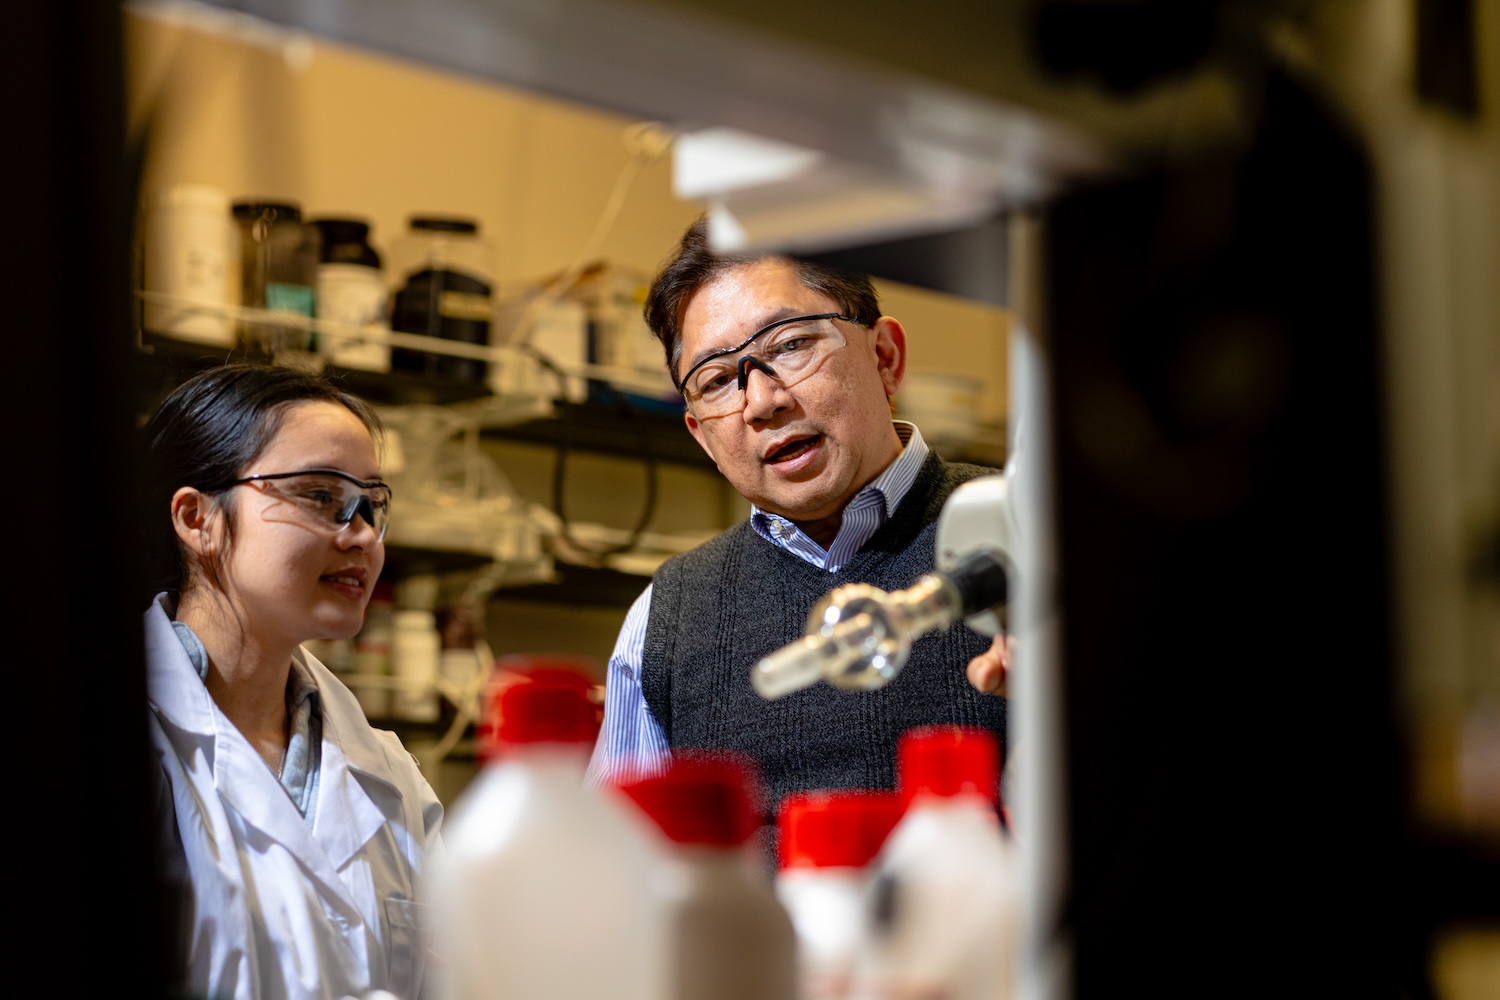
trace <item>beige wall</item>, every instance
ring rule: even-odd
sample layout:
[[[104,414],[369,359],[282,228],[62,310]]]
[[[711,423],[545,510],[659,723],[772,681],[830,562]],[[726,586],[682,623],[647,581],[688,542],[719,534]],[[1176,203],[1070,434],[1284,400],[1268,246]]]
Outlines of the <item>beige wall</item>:
[[[929,290],[878,279],[876,285],[884,312],[901,320],[908,334],[909,369],[979,377],[985,386],[979,414],[991,437],[1001,442],[1007,410],[1007,347],[1010,316],[1009,312]]]
[[[404,231],[409,214],[445,212],[475,216],[497,249],[497,275],[503,287],[566,267],[583,247],[628,156],[622,137],[629,120],[318,41],[278,47],[132,16],[126,18],[131,123],[150,130],[144,191],[175,182],[207,182],[235,196],[296,198],[309,214],[351,213],[374,221],[374,240],[385,248]],[[670,162],[664,158],[642,170],[603,253],[607,259],[640,269],[653,269],[700,207],[679,201],[670,193]]]

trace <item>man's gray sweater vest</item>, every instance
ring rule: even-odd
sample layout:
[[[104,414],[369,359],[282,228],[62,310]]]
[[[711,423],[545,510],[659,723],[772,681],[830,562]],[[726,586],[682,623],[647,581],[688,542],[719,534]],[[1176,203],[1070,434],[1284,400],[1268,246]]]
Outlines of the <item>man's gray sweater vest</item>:
[[[974,691],[965,678],[966,662],[989,647],[991,640],[962,625],[917,640],[903,669],[889,685],[874,691],[845,691],[823,683],[774,701],[764,701],[750,686],[750,669],[760,657],[802,636],[811,607],[835,586],[862,581],[888,591],[906,588],[933,568],[936,521],[945,500],[960,483],[996,470],[944,462],[933,452],[893,515],[837,573],[826,573],[765,540],[744,520],[709,542],[664,564],[654,577],[641,680],[645,700],[673,747],[743,751],[757,760],[771,796],[767,804],[773,811],[785,794],[812,789],[895,787],[895,742],[907,729],[932,723],[988,727],[1004,742],[1006,701]]]

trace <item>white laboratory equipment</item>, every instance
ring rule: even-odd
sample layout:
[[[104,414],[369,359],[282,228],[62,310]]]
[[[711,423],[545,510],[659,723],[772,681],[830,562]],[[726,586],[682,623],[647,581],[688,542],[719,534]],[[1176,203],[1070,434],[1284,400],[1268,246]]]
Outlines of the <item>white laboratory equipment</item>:
[[[815,605],[809,617],[804,638],[760,659],[752,668],[751,681],[757,692],[767,699],[779,698],[822,680],[844,689],[876,689],[890,682],[904,665],[913,641],[925,633],[964,620],[978,632],[993,635],[1002,631],[997,611],[1006,604],[1013,570],[1010,554],[1016,533],[1007,475],[992,475],[965,482],[948,499],[939,518],[936,536],[936,569],[905,590],[888,592],[861,582],[836,588]]]
[[[392,674],[398,683],[391,696],[391,714],[395,718],[413,722],[436,722],[440,714],[436,687],[441,655],[441,640],[433,610],[421,608],[397,609],[393,614],[391,649]]]

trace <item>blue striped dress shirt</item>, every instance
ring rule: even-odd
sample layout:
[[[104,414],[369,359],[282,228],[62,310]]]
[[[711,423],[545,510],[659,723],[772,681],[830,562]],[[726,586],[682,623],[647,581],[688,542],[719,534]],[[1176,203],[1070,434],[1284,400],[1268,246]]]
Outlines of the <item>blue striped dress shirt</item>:
[[[660,772],[671,757],[667,736],[646,703],[640,683],[646,627],[650,611],[652,587],[648,585],[628,612],[607,667],[604,721],[588,767],[588,783],[599,786],[629,774],[643,775]],[[830,573],[836,572],[874,535],[900,503],[916,479],[929,451],[916,425],[903,421],[892,421],[904,448],[895,461],[857,494],[844,509],[840,530],[826,551],[789,520],[751,506],[751,527],[763,538],[799,558]]]

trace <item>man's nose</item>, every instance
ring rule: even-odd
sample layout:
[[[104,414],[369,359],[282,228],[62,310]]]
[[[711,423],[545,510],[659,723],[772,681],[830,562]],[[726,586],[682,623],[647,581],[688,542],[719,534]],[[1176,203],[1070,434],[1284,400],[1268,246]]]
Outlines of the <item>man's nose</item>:
[[[769,365],[757,358],[748,355],[739,363],[745,400],[744,418],[751,421],[767,418],[786,405],[785,389]]]

